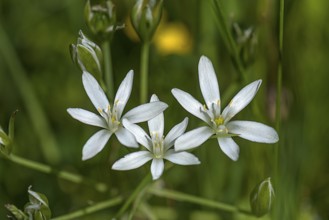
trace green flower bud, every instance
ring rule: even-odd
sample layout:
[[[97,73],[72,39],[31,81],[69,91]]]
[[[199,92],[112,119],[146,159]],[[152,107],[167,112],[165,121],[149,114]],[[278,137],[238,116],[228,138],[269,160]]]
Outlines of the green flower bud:
[[[14,112],[13,112],[10,118],[9,122],[8,131],[9,129],[9,134],[7,135],[0,126],[0,152],[4,155],[8,157],[11,153],[13,148],[14,132],[14,128],[16,113],[19,111],[17,110]]]
[[[28,217],[27,214],[26,216],[24,212],[19,209],[14,205],[10,204],[6,204],[5,207],[13,216],[15,219],[20,220],[27,220],[28,218]]]
[[[122,28],[124,26],[118,26],[116,22],[116,12],[114,4],[109,0],[105,1],[103,4],[91,5],[89,0],[88,0],[85,6],[85,13],[84,11],[85,18],[87,25],[93,34],[101,40],[105,40],[113,38],[112,37],[114,32],[118,29]]]
[[[261,182],[255,187],[250,196],[250,202],[252,213],[258,217],[260,217],[266,214],[270,211],[272,203],[274,199],[274,190],[271,183],[270,177]]]
[[[77,64],[77,65],[82,71],[86,71],[100,78],[102,74],[103,56],[102,52],[99,46],[87,38],[82,32],[83,31],[79,31],[79,37],[76,45],[72,44],[70,46],[70,52],[73,62]]]
[[[37,220],[49,220],[51,217],[51,213],[50,209],[48,205],[48,200],[45,195],[31,190],[31,185],[28,190],[29,198],[29,202],[25,205],[24,209],[25,213],[27,213],[30,218]]]
[[[151,41],[156,29],[158,26],[161,19],[163,3],[163,0],[137,0],[137,1],[132,10],[131,17],[132,25],[142,41],[146,42]]]
[[[239,48],[239,54],[241,59],[246,67],[252,64],[255,60],[256,53],[256,49],[258,42],[257,34],[255,33],[255,29],[251,27],[248,28],[243,30],[240,27],[237,23],[233,23],[233,28],[236,39],[237,44]]]

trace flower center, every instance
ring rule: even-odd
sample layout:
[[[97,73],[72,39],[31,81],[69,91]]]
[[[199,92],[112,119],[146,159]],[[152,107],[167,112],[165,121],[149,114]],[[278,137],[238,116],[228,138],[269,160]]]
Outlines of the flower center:
[[[112,110],[110,105],[108,105],[107,109],[100,109],[98,110],[102,117],[106,119],[108,125],[108,129],[113,133],[117,131],[121,123],[118,119],[118,117],[116,108],[117,104],[116,106],[117,100],[114,104]]]
[[[214,120],[214,124],[215,122],[216,127],[218,127],[224,124],[224,118],[221,116],[216,117]]]
[[[163,158],[164,154],[163,139],[163,137],[159,137],[159,134],[156,132],[152,132],[151,136],[153,145],[153,153],[155,158],[159,159]]]

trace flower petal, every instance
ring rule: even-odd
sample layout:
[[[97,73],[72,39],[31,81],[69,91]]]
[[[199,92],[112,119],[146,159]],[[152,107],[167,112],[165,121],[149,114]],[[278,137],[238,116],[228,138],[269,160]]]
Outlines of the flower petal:
[[[199,146],[209,139],[209,137],[213,135],[214,133],[214,131],[210,128],[208,126],[204,126],[190,131],[184,134],[178,138],[175,142],[175,149],[176,151],[180,151],[194,148]]]
[[[111,136],[112,134],[111,132],[105,129],[103,129],[93,134],[95,135],[91,136],[84,146],[82,154],[83,152],[82,160],[86,160],[92,158],[102,150]]]
[[[163,112],[168,106],[166,103],[160,101],[156,101],[154,102],[143,104],[132,109],[122,117],[127,119],[132,123],[138,123],[150,120],[151,119]]]
[[[97,110],[97,111],[107,109],[109,105],[108,99],[107,98],[104,92],[94,77],[89,73],[85,71],[84,70],[82,77],[84,88],[89,98]]]
[[[118,118],[121,118],[122,113],[127,102],[131,94],[134,73],[133,70],[130,70],[127,74],[123,81],[121,83],[117,91],[115,98],[115,102],[114,102],[117,107],[116,108],[118,116]]]
[[[147,162],[152,159],[152,156],[150,152],[146,151],[140,151],[132,153],[126,155],[122,158],[118,160],[113,164],[112,169],[115,170],[129,170],[137,168],[143,165]]]
[[[219,90],[218,81],[211,61],[206,57],[205,56],[201,56],[198,67],[199,75],[199,82],[202,94],[205,100],[208,109],[211,109],[211,104],[213,103],[217,103],[220,98],[220,94]]]
[[[152,161],[151,168],[151,172],[153,180],[155,180],[159,178],[162,174],[164,169],[164,163],[163,159],[153,159]]]
[[[123,126],[132,133],[135,137],[138,143],[139,143],[150,151],[151,151],[152,145],[152,144],[150,141],[150,139],[146,132],[139,126],[132,123],[128,120],[127,119],[123,119]]]
[[[217,138],[219,145],[222,151],[230,158],[236,162],[239,156],[239,147],[234,141],[231,137],[221,137]]]
[[[222,114],[225,120],[225,124],[227,122],[239,112],[249,104],[256,94],[261,84],[262,80],[258,80],[253,82],[246,86],[236,94],[227,107],[224,109]]]
[[[148,121],[148,125],[150,133],[150,136],[152,132],[157,132],[160,138],[161,137],[163,136],[164,126],[164,115],[165,114],[161,113],[160,114],[149,120]],[[151,102],[159,101],[158,97],[154,94],[153,94],[150,101]]]
[[[138,148],[138,144],[135,137],[130,131],[123,127],[120,127],[115,133],[116,136],[120,143],[125,146],[129,147]]]
[[[164,140],[164,150],[166,151],[171,147],[173,146],[176,139],[184,133],[187,127],[188,123],[188,118],[186,117],[182,122],[174,126],[169,132],[166,136]]]
[[[171,90],[173,95],[176,99],[182,106],[184,109],[200,119],[209,124],[210,123],[210,119],[200,110],[203,108],[202,104],[193,97],[190,94],[176,88]]]
[[[100,127],[105,128],[107,128],[107,125],[104,119],[98,115],[95,114],[91,112],[87,111],[83,109],[77,108],[70,108],[66,110],[73,118],[81,122],[86,124]]]
[[[271,127],[261,123],[250,121],[230,121],[226,126],[230,133],[237,134],[242,138],[252,141],[256,142],[265,143],[276,143],[279,139],[277,132]]]
[[[164,157],[166,159],[173,163],[181,165],[191,165],[200,164],[200,162],[198,158],[192,154],[187,152],[176,152],[172,149],[167,151]]]

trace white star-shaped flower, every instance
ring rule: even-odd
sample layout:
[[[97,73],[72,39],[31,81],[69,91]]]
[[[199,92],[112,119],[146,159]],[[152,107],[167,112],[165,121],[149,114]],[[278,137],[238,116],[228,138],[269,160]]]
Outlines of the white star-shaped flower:
[[[219,88],[217,78],[211,61],[206,56],[201,56],[199,63],[199,80],[201,91],[205,101],[206,105],[203,105],[189,94],[179,89],[172,89],[172,93],[179,103],[189,112],[207,123],[207,126],[200,127],[186,133],[177,139],[175,143],[175,150],[185,150],[200,146],[202,144],[211,137],[216,136],[220,147],[225,154],[233,160],[236,161],[239,156],[239,147],[232,138],[232,136],[237,136],[251,141],[265,143],[275,143],[279,139],[276,131],[272,128],[266,125],[257,122],[249,121],[230,121],[234,116],[249,104],[256,94],[260,86],[262,81],[260,80],[255,81],[246,86],[236,94],[227,107],[221,112],[221,105]]]
[[[192,165],[201,163],[193,154],[186,152],[175,152],[174,149],[170,149],[174,144],[175,140],[185,132],[188,122],[188,118],[186,118],[180,123],[173,127],[169,132],[166,137],[163,136],[164,128],[164,115],[162,113],[154,118],[149,120],[148,124],[150,135],[149,135],[139,126],[134,124],[129,120],[123,118],[123,124],[129,131],[135,135],[137,142],[144,146],[147,150],[131,153],[120,159],[113,164],[112,169],[117,170],[129,170],[137,168],[152,160],[151,169],[151,173],[154,181],[162,175],[164,168],[164,159],[168,160],[173,163],[181,165]],[[151,103],[158,102],[159,98],[154,94],[151,98]]]
[[[103,129],[97,132],[92,136],[89,139],[84,146],[82,159],[85,160],[89,159],[93,157],[102,150],[112,135],[115,134],[120,143],[128,147],[138,147],[135,137],[126,129],[122,125],[122,119],[127,119],[133,123],[137,123],[149,120],[164,111],[169,106],[161,101],[141,105],[132,109],[122,116],[123,110],[131,94],[133,79],[133,72],[132,70],[127,73],[125,78],[120,85],[117,91],[113,105],[111,106],[104,92],[94,77],[88,72],[84,71],[82,75],[83,86],[88,96],[100,115],[100,116],[80,108],[71,108],[67,109],[68,113],[75,119],[87,124],[103,128]]]

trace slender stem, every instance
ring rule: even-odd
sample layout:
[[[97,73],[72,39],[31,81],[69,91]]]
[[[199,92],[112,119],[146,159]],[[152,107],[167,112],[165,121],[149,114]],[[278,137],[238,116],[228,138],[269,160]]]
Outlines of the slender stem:
[[[126,198],[126,201],[115,216],[114,219],[118,219],[127,209],[133,201],[143,189],[151,180],[151,175],[149,174],[144,177],[144,178],[135,189],[131,194],[127,200]]]
[[[59,178],[78,184],[85,184],[94,187],[97,191],[102,192],[104,192],[108,190],[108,188],[106,184],[105,183],[97,182],[90,180],[87,179],[79,175],[70,172],[57,170],[47,165],[34,161],[23,158],[13,154],[12,154],[8,157],[4,157],[7,159],[17,164],[34,170],[48,174],[53,174]]]
[[[246,83],[245,72],[245,70],[242,64],[242,63],[236,43],[233,38],[232,34],[228,25],[226,17],[223,10],[222,4],[220,0],[213,0],[214,2],[217,18],[217,19],[219,23],[219,28],[221,32],[224,36],[223,37],[227,47],[230,52],[237,67],[238,73],[241,81],[245,83]]]
[[[57,145],[56,140],[52,132],[45,113],[30,83],[26,73],[13,46],[3,27],[0,22],[0,53],[3,59],[8,66],[10,75],[13,79],[17,89],[21,97],[31,121],[32,126],[37,134],[41,144],[41,149],[44,156],[48,162],[54,164],[59,162],[60,156]]]
[[[280,134],[281,124],[281,108],[282,88],[282,68],[283,48],[283,43],[284,23],[284,0],[280,0],[279,25],[279,56],[278,65],[277,80],[277,84],[276,105],[276,129],[278,133],[279,134]],[[274,163],[275,165],[274,170],[275,177],[276,177],[274,181],[276,183],[278,182],[278,178],[279,160],[279,150],[280,142],[278,142],[275,147],[274,151]]]
[[[111,50],[111,46],[110,41],[104,41],[102,45],[102,49],[104,56],[104,61],[105,77],[105,81],[107,89],[106,91],[107,91],[110,101],[114,101],[114,80],[112,64]]]
[[[277,87],[276,106],[276,128],[278,132],[280,131],[281,119],[281,108],[282,88],[282,66],[283,46],[283,42],[284,22],[284,0],[280,0],[280,4],[279,21],[279,57],[278,64],[277,83]]]
[[[149,53],[150,43],[148,42],[143,42],[141,50],[140,72],[141,76],[140,81],[140,101],[141,103],[145,103],[147,101],[148,91],[148,73],[149,57]]]
[[[89,214],[105,209],[115,206],[119,204],[123,201],[123,198],[120,196],[101,202],[97,203],[86,208],[81,209],[68,214],[63,215],[58,217],[53,218],[52,220],[65,220],[76,219],[86,215]]]
[[[195,196],[187,194],[172,190],[164,189],[158,189],[154,187],[148,188],[148,192],[156,196],[175,200],[180,201],[188,202],[200,205],[217,209],[222,211],[231,212],[238,212],[242,214],[253,216],[253,214],[249,211],[238,208],[234,206],[219,202],[202,198]]]

